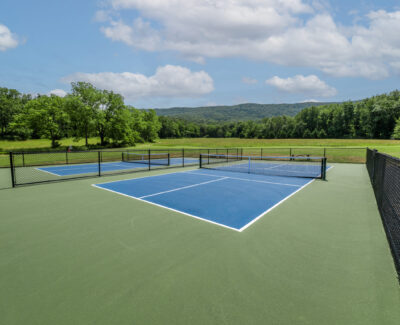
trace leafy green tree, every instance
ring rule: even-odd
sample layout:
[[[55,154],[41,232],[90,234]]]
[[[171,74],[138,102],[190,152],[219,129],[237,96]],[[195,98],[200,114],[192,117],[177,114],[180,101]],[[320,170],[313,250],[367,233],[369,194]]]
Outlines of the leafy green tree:
[[[128,128],[130,115],[129,112],[125,113],[122,112],[128,109],[124,106],[124,101],[122,96],[111,91],[104,90],[102,93],[101,104],[94,112],[96,127],[98,136],[100,137],[101,145],[105,145],[105,139],[115,140],[115,142],[120,143],[135,144],[132,136],[127,134],[130,130],[124,130],[124,128]],[[120,117],[124,116],[127,120],[126,122]]]
[[[392,134],[392,138],[395,139],[400,139],[400,118],[399,118],[396,123],[395,127]]]
[[[306,138],[311,138],[312,136],[312,134],[308,128],[304,131],[303,136],[303,138],[308,139]]]
[[[322,129],[318,132],[318,136],[316,137],[323,139],[323,138],[327,138],[327,135],[324,129]]]
[[[69,122],[69,117],[64,108],[64,99],[57,96],[40,96],[30,101],[26,104],[24,113],[23,113],[17,117],[16,122],[21,127],[27,130],[31,130],[41,137],[50,139],[53,148],[58,146],[57,140],[59,140],[65,136],[68,132]]]
[[[74,121],[76,128],[76,139],[85,138],[85,143],[88,147],[88,139],[93,133],[99,125],[96,121],[96,117],[101,119],[102,116],[97,115],[103,100],[103,92],[86,82],[71,82],[72,92],[72,96],[78,98],[81,103],[78,106],[76,101],[75,103],[76,107],[70,107],[68,111]]]
[[[8,129],[13,121],[14,117],[19,113],[20,113],[22,109],[24,104],[30,99],[30,95],[24,95],[14,89],[0,88],[0,137],[4,137],[8,133]]]

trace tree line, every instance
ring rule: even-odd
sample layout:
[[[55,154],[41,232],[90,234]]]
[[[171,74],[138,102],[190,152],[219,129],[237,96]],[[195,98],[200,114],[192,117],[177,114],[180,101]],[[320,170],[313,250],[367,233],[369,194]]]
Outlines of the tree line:
[[[99,137],[101,146],[118,146],[133,145],[139,142],[151,142],[158,138],[158,133],[161,126],[154,110],[139,110],[125,104],[122,96],[111,91],[97,89],[89,83],[78,82],[71,84],[72,89],[71,93],[64,97],[53,95],[39,95],[33,99],[31,95],[22,94],[13,89],[0,88],[0,137],[4,139],[29,139],[46,138],[51,140],[53,148],[59,146],[58,140],[71,136],[77,140],[84,139],[87,147],[89,137]]]
[[[243,121],[224,123],[209,122],[205,123],[197,123],[175,118],[160,116],[161,128],[159,132],[160,137],[165,138],[198,137],[218,137],[261,138],[269,139],[274,138],[355,138],[400,139],[400,90],[354,102],[334,103],[321,106],[305,108],[293,117],[285,115],[265,118],[258,121]]]
[[[125,146],[143,142],[152,142],[159,138],[213,137],[266,138],[371,138],[386,139],[393,138],[400,139],[400,90],[354,102],[334,103],[321,106],[315,106],[304,109],[294,116],[284,116],[267,117],[260,120],[219,123],[210,121],[202,123],[193,122],[178,118],[165,116],[157,116],[155,110],[141,110],[125,104],[122,96],[111,91],[98,89],[89,83],[77,82],[71,84],[71,93],[64,97],[52,95],[39,95],[35,97],[28,94],[23,94],[14,89],[0,88],[0,139],[29,139],[46,138],[51,140],[53,147],[57,147],[61,138],[72,137],[77,140],[84,139],[87,147],[89,137],[99,137],[101,146]]]

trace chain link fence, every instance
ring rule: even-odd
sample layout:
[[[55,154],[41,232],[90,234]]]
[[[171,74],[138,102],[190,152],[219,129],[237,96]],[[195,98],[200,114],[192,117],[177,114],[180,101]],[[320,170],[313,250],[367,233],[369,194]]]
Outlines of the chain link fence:
[[[26,152],[0,153],[0,188],[6,188],[14,186],[89,177],[137,172],[141,171],[168,168],[192,166],[199,166],[199,160],[200,154],[235,155],[266,157],[326,157],[329,162],[365,163],[365,156],[366,148],[326,148],[316,147],[310,148],[304,147],[292,148],[268,147],[266,148],[211,148],[189,149],[170,148],[160,149],[135,149],[92,151],[70,151]],[[169,164],[149,163],[139,164],[136,159],[133,164],[124,160],[124,154],[135,154],[150,157],[159,154],[169,155]]]
[[[367,154],[366,165],[369,174],[384,227],[391,250],[400,282],[400,159],[381,153],[376,150],[367,149]]]

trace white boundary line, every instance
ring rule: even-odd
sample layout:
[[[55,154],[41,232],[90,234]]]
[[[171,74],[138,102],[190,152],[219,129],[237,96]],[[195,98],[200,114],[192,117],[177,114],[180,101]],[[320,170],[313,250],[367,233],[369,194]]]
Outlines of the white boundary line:
[[[71,167],[77,167],[76,169],[80,169],[78,167],[81,167],[81,171],[82,170],[88,170],[90,167],[95,165],[97,168],[98,164],[99,163],[87,163],[83,164],[76,164],[62,165],[56,166],[38,167],[34,168],[43,172],[45,172],[59,177],[70,176],[79,175],[93,173],[97,173],[98,169],[95,171],[83,172],[66,175],[53,173],[42,168],[56,168],[61,171],[64,171],[75,170]],[[146,167],[142,167],[136,166],[138,167],[128,168],[124,168],[108,170],[107,169],[103,170],[102,168],[102,172],[109,172],[119,170],[125,170],[141,168],[145,168]],[[126,165],[119,165],[122,163],[120,162],[107,162],[103,163],[103,161],[101,164],[102,166],[106,164],[115,164],[111,166],[121,166],[122,167]],[[86,167],[82,167],[83,166],[88,166]],[[128,167],[128,165],[125,166]],[[107,166],[104,167],[107,168]]]
[[[92,184],[93,188],[94,187],[121,195],[137,200],[143,202],[156,206],[180,213],[199,220],[205,221],[209,223],[213,224],[229,229],[239,232],[240,232],[240,230],[226,225],[222,224],[203,218],[194,215],[175,209],[145,200],[129,195],[119,192],[101,187],[96,185],[97,184]]]
[[[286,186],[301,187],[302,185],[291,184],[281,183],[272,182],[266,181],[261,181],[249,179],[240,178],[227,176],[225,178],[233,179],[237,180],[254,182],[261,183],[271,184],[278,185]],[[223,177],[221,176],[213,175],[209,174],[201,173],[185,172],[181,172],[183,173],[197,175],[202,175],[216,177]]]
[[[269,212],[285,201],[298,192],[316,180],[314,179],[313,179],[307,183],[280,201],[268,209],[252,220],[247,224],[241,228],[240,227],[239,232],[241,232],[246,229],[262,217]]]
[[[228,177],[223,177],[218,179],[204,182],[186,186],[169,190],[156,193],[139,197],[141,199],[154,196],[172,192],[190,188],[207,184],[220,181],[226,179],[228,179]]]
[[[61,175],[50,172],[42,169],[43,168],[36,167],[35,169],[40,171],[43,172],[56,176],[60,177],[63,176],[67,176],[65,175]],[[46,168],[48,167],[43,167]]]
[[[130,198],[172,211],[200,220],[223,227],[229,229],[239,232],[242,232],[264,216],[265,215],[304,188],[316,180],[314,178],[283,199],[259,215],[241,228],[239,229],[235,228],[219,223],[197,216],[188,213],[172,208],[159,204],[148,201],[141,198],[136,197],[116,191],[98,186],[98,185],[114,183],[118,182],[144,178],[175,174],[184,173],[196,175],[200,175],[217,177],[219,176],[209,174],[195,173],[183,171],[179,172],[169,173],[154,175],[146,176],[124,180],[119,180],[110,182],[106,182],[97,184],[92,184],[92,186],[107,191]],[[278,185],[284,185],[286,184],[280,183],[271,183]],[[330,166],[327,170],[328,171],[335,166]],[[232,177],[225,177],[222,179],[230,178]],[[243,179],[237,178],[239,180],[247,180]],[[301,186],[299,185],[290,185],[293,186]],[[211,181],[204,183],[210,183]],[[152,196],[157,194],[153,194]]]

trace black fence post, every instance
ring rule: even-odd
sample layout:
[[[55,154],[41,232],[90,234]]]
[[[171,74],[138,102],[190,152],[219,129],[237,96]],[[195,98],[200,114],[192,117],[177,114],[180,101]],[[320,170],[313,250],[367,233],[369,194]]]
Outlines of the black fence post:
[[[98,151],[98,175],[100,178],[101,174],[101,151]]]
[[[327,160],[324,156],[324,158],[322,158],[321,176],[322,180],[326,180],[326,172]]]
[[[185,160],[184,162],[185,155],[185,151],[183,147],[182,152],[182,167],[185,167]]]
[[[372,152],[372,175],[371,180],[372,178],[372,183],[375,184],[375,175],[376,171],[375,169],[376,163],[376,159],[378,151],[379,150],[374,149]]]
[[[151,149],[148,149],[148,170],[151,170]]]
[[[25,155],[23,151],[22,154],[22,162],[23,162],[22,166],[25,167]]]
[[[14,168],[13,153],[11,152],[9,152],[10,164],[11,177],[12,183],[12,187],[15,187],[16,183],[15,185],[15,175],[14,171],[15,172]]]
[[[323,157],[326,157],[326,148],[324,147],[323,153]]]
[[[70,163],[68,161],[68,150],[69,150],[67,147],[66,152],[66,164]]]

